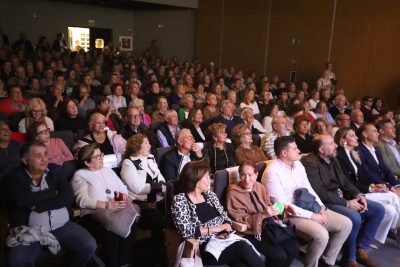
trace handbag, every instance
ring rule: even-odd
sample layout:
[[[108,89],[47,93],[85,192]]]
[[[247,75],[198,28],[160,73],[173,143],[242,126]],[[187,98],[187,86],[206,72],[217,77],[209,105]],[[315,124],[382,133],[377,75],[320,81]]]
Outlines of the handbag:
[[[140,210],[138,206],[128,202],[126,207],[122,209],[96,209],[95,213],[93,214],[93,218],[101,224],[106,230],[111,232],[125,239],[131,232],[131,228],[133,224],[137,219],[140,215]]]
[[[296,236],[295,233],[295,225],[291,224],[288,220],[285,224],[283,221],[279,220],[275,221],[273,217],[268,217],[263,220],[262,232],[261,235],[262,240],[264,240],[273,244],[278,244],[285,241],[292,240],[294,241],[292,242],[297,242]]]
[[[195,251],[193,257],[188,258],[184,258],[183,255],[185,249],[185,245],[186,241],[183,241],[179,246],[176,253],[175,262],[173,266],[174,267],[203,267],[203,264],[200,256],[200,252],[199,249],[195,249],[197,250]]]

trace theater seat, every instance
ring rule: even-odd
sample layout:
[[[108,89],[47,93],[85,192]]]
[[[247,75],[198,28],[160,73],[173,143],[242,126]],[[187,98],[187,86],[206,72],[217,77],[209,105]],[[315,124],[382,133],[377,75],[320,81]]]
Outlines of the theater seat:
[[[72,131],[66,130],[64,131],[55,131],[50,133],[51,138],[58,138],[62,140],[69,149],[71,152],[74,145],[74,135]]]

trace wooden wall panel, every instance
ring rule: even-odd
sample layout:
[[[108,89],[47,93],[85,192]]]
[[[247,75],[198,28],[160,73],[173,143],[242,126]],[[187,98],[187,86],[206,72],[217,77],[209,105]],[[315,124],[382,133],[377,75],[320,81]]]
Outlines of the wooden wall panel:
[[[270,33],[267,68],[267,73],[269,77],[277,75],[284,80],[289,80],[289,73],[293,70],[297,71],[297,82],[305,80],[314,84],[316,80],[323,72],[324,64],[327,60],[331,28],[333,1],[329,0],[320,1],[316,0],[299,1],[293,0],[273,0],[271,10]],[[300,40],[300,44],[292,45],[292,38],[296,38]],[[293,59],[296,59],[296,64],[293,64]]]
[[[264,69],[269,77],[276,75],[285,80],[289,80],[289,71],[297,70],[297,82],[305,80],[313,86],[322,73],[328,57],[332,22],[335,0],[255,0],[250,2],[243,0],[200,0],[197,19],[197,40],[196,55],[204,64],[212,60],[218,63],[218,58],[222,58],[222,66],[227,67],[232,65],[244,71],[256,70],[260,76]],[[340,86],[344,88],[351,99],[367,94],[383,97],[389,108],[398,108],[400,93],[400,61],[398,45],[400,41],[400,0],[337,0],[335,21],[331,53],[331,57]],[[266,34],[269,30],[267,62],[265,67],[266,48]],[[291,38],[299,38],[300,44],[292,45]],[[292,64],[293,57],[297,59],[297,64]],[[268,28],[268,15],[270,11],[270,23]],[[222,50],[218,49],[222,38]]]
[[[383,97],[387,105],[392,108],[397,108],[399,104],[400,86],[400,61],[398,45],[400,41],[400,21],[397,16],[400,12],[400,2],[395,0],[376,1],[370,0],[364,1],[358,0],[348,1],[340,0],[338,2],[333,43],[332,58],[340,84],[346,89],[346,93],[351,99],[355,98],[359,98],[366,94]]]
[[[195,51],[195,55],[203,64],[207,64],[212,61],[219,65],[220,51],[220,45],[222,25],[221,23],[222,7],[223,0],[201,0],[198,4],[196,27]]]
[[[225,0],[225,11],[223,23],[223,37],[222,60],[222,66],[234,66],[238,69],[249,71],[254,70],[259,74],[264,72],[264,62],[266,49],[268,5],[269,0],[253,0],[244,5],[242,0]]]

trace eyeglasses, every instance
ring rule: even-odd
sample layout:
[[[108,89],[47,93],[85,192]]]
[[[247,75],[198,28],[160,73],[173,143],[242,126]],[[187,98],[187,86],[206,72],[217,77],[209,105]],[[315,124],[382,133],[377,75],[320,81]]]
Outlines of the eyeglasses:
[[[139,114],[133,115],[129,114],[128,117],[129,118],[140,118],[140,115]]]
[[[89,159],[95,159],[99,160],[103,158],[104,157],[104,153],[101,153],[101,154],[94,156],[93,156]]]
[[[45,129],[47,130],[43,130],[36,133],[37,135],[44,134],[49,134],[50,133],[50,129]]]
[[[41,113],[44,111],[42,110],[31,110],[31,114],[32,113],[38,114],[36,113]]]
[[[250,132],[246,132],[242,134],[242,136],[251,135],[253,134]]]

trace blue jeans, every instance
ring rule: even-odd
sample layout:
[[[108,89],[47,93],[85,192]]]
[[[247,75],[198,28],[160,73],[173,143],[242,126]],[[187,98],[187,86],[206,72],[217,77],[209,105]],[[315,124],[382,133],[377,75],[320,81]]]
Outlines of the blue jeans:
[[[59,242],[62,249],[69,251],[73,253],[73,257],[70,258],[71,262],[70,266],[85,266],[89,259],[91,258],[95,251],[97,246],[95,240],[86,229],[73,222],[69,221],[63,226],[51,232]],[[12,267],[35,266],[35,261],[40,255],[43,248],[38,241],[28,246],[20,245],[9,249],[8,258],[8,266]]]
[[[352,229],[346,241],[343,246],[343,257],[348,259],[346,261],[352,261],[356,260],[356,248],[364,249],[368,249],[375,237],[376,232],[384,215],[384,207],[379,203],[367,200],[368,210],[362,213],[357,212],[351,209],[344,206],[331,204],[325,205],[330,209],[347,217],[352,221],[353,225]]]

